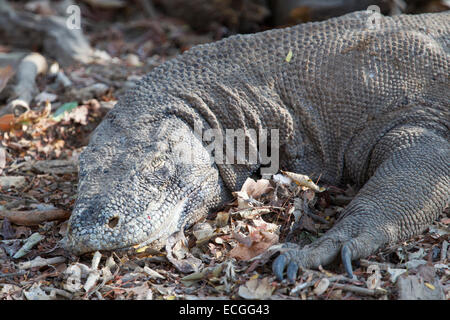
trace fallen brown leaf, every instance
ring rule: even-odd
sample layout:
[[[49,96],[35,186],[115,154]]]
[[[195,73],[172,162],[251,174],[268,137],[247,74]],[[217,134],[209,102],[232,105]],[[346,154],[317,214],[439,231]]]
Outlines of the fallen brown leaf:
[[[259,198],[262,195],[268,192],[274,188],[271,185],[269,180],[265,179],[260,179],[256,181],[251,178],[247,178],[247,179],[244,183],[241,189],[241,192],[244,192],[249,196],[255,199]]]
[[[257,256],[265,251],[274,244],[278,243],[278,235],[273,233],[260,230],[256,230],[250,233],[250,237],[252,241],[250,246],[240,243],[229,252],[229,256],[237,259],[246,261],[251,259],[256,256]]]
[[[3,131],[10,131],[13,126],[15,122],[15,118],[13,114],[6,114],[0,117],[0,130]]]

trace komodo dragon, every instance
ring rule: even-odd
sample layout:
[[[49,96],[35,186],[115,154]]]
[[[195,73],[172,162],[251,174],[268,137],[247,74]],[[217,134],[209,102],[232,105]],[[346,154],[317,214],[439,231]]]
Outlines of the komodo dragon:
[[[358,185],[359,193],[345,209],[336,225],[318,240],[302,248],[288,243],[273,263],[274,274],[282,280],[285,267],[288,280],[295,279],[299,267],[312,268],[328,264],[340,254],[346,271],[352,276],[351,261],[371,254],[389,243],[409,238],[423,231],[443,210],[449,202],[450,116],[449,56],[450,38],[450,12],[416,15],[381,16],[375,25],[370,24],[371,13],[363,11],[316,23],[310,23],[248,35],[237,35],[214,43],[197,46],[156,68],[123,97],[97,128],[80,158],[78,196],[70,221],[65,247],[77,254],[97,250],[109,250],[150,243],[158,248],[172,233],[188,226],[230,197],[230,191],[238,190],[247,177],[258,170],[260,163],[226,164],[211,163],[210,152],[194,130],[195,123],[201,123],[204,129],[256,129],[278,129],[280,162],[281,169],[320,176],[322,182],[337,185],[351,181]],[[181,161],[188,150],[193,150],[193,162]]]

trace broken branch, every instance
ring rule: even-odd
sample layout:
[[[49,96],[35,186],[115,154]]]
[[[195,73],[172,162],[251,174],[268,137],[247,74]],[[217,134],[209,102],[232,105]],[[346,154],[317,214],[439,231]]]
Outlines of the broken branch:
[[[70,216],[70,212],[60,209],[53,209],[49,210],[31,210],[27,211],[7,210],[0,211],[0,218],[7,218],[13,223],[18,225],[33,226],[40,224],[47,221],[62,220],[67,220]]]

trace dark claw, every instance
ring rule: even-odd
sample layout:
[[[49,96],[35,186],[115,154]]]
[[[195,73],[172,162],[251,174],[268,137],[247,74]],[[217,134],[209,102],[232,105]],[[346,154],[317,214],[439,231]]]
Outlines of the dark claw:
[[[290,282],[295,282],[296,276],[297,278],[298,265],[294,262],[291,261],[288,265],[287,270],[287,277]]]
[[[342,262],[344,266],[345,270],[350,278],[353,278],[352,266],[351,261],[351,252],[350,248],[346,245],[342,246],[341,255]]]
[[[282,281],[283,279],[283,272],[287,262],[287,257],[284,255],[282,254],[276,258],[272,265],[272,269],[275,275],[279,281]]]

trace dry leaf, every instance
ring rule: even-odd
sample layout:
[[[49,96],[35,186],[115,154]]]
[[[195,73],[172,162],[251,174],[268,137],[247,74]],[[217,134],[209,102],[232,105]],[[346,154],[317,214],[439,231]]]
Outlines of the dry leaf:
[[[281,174],[277,174],[273,176],[272,175],[272,179],[275,183],[287,186],[291,185],[292,179],[288,177]]]
[[[289,63],[291,61],[293,54],[292,50],[289,50],[289,51],[285,59],[285,61]]]
[[[237,240],[239,243],[245,245],[243,246],[249,247],[251,246],[253,242],[251,238],[244,235],[239,232],[232,232],[232,234],[233,238]]]
[[[245,192],[248,196],[253,198],[256,199],[272,190],[273,188],[271,185],[269,180],[265,179],[260,179],[256,181],[251,178],[247,178],[247,179],[244,183],[241,189],[241,192]]]
[[[66,269],[64,273],[68,275],[69,275],[65,283],[63,283],[63,288],[68,291],[71,292],[75,292],[79,291],[82,287],[81,280],[82,273],[81,268],[77,265],[71,265]]]
[[[136,295],[135,299],[138,300],[152,300],[153,298],[152,290],[149,287],[147,283],[145,283],[140,286],[134,287],[129,288],[128,290],[132,292]]]
[[[144,266],[143,271],[152,278],[157,279],[165,279],[165,277],[159,273],[155,271],[147,266]]]
[[[266,213],[270,213],[272,211],[268,208],[256,208],[250,207],[252,208],[249,208],[235,212],[237,213],[243,218],[252,220],[256,218],[262,214]]]
[[[325,188],[317,186],[309,177],[310,176],[290,172],[286,171],[281,171],[284,175],[290,178],[298,185],[306,187],[311,189],[317,192],[320,192],[325,191]]]
[[[65,121],[73,120],[75,123],[79,123],[85,126],[88,122],[88,108],[84,105],[77,107],[69,112],[65,112],[63,115],[62,119]]]
[[[6,114],[0,117],[0,130],[3,131],[10,131],[13,126],[15,122],[15,118],[13,114]]]
[[[45,293],[40,287],[40,283],[34,283],[30,289],[28,290],[24,290],[23,293],[27,300],[56,300],[56,295],[55,291],[53,291],[49,294]]]
[[[251,231],[249,237],[252,241],[250,246],[240,243],[234,248],[229,252],[230,257],[233,257],[237,259],[246,261],[251,259],[256,256],[257,256],[265,251],[274,244],[278,243],[278,235],[273,233],[260,230],[254,230],[256,231]]]
[[[271,296],[274,289],[269,282],[269,278],[267,277],[262,279],[252,279],[248,280],[245,284],[240,286],[238,292],[239,296],[245,299],[252,299],[262,300],[267,299]]]
[[[280,225],[264,221],[260,216],[258,219],[253,219],[252,221],[253,223],[258,229],[263,230],[269,232],[278,234],[280,227]]]
[[[426,282],[423,284],[429,288],[429,289],[434,290],[435,290],[435,286],[434,286],[431,284],[427,282]]]
[[[238,191],[240,192],[232,192],[233,196],[237,197],[238,205],[238,209],[243,209],[252,208],[252,206],[249,201],[249,197],[247,193],[242,191]]]
[[[197,272],[202,264],[201,260],[195,257],[190,253],[185,240],[183,232],[179,231],[169,237],[167,241],[165,246],[167,255],[166,256],[169,261],[175,266],[178,271],[185,273]]]
[[[323,294],[328,288],[330,284],[330,282],[328,278],[323,278],[315,284],[315,286],[314,291],[313,289],[314,294],[319,296]]]

